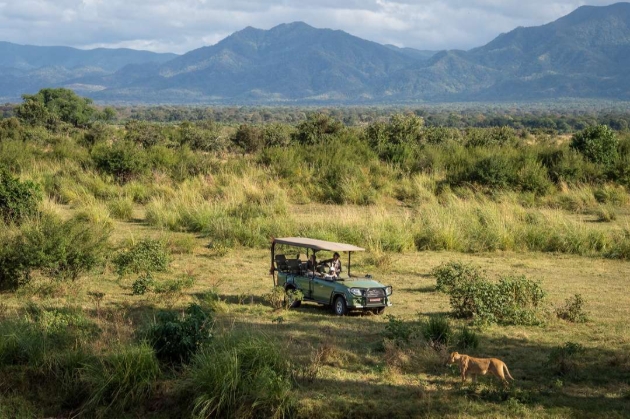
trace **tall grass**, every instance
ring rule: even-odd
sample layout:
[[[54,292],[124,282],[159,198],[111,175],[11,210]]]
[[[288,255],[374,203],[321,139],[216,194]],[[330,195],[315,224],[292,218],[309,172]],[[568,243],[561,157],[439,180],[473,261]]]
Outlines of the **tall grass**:
[[[183,389],[193,397],[193,415],[198,418],[219,417],[258,417],[281,418],[289,416],[294,404],[290,374],[290,365],[286,357],[269,337],[261,335],[232,334],[220,338],[195,356],[187,373]]]

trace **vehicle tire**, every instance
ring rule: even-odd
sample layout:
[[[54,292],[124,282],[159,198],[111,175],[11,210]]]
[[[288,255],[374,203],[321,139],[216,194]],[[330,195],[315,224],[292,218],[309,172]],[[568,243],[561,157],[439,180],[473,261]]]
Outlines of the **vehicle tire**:
[[[379,315],[383,314],[386,308],[387,307],[379,307],[372,310],[372,311],[375,315]]]
[[[341,316],[345,315],[347,312],[347,308],[345,300],[342,296],[337,296],[334,300],[333,307],[333,311],[334,311],[336,315]]]
[[[302,301],[300,300],[295,300],[290,304],[289,308],[299,308],[301,305]],[[287,305],[287,301],[289,297],[287,294],[290,291],[292,291],[296,289],[292,287],[290,287],[285,290],[284,302],[285,300],[285,306]]]

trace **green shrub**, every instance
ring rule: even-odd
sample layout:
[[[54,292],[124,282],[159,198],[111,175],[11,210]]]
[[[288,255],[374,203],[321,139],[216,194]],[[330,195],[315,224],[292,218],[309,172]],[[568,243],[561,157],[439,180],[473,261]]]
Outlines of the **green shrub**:
[[[586,312],[583,310],[584,300],[580,294],[575,294],[574,296],[569,298],[565,300],[564,306],[556,308],[556,313],[557,317],[574,323],[583,323],[589,320]]]
[[[0,216],[5,223],[19,223],[25,218],[36,214],[38,205],[41,200],[41,195],[40,188],[35,184],[29,181],[21,182],[18,178],[14,177],[4,168],[0,168]]]
[[[446,317],[437,315],[438,316],[430,316],[429,320],[421,324],[421,329],[423,337],[426,339],[430,346],[436,349],[441,349],[447,347],[453,339],[453,333],[449,322]]]
[[[615,135],[614,131],[605,125],[598,125],[588,127],[581,131],[573,135],[571,142],[570,147],[580,152],[587,160],[597,164],[610,165],[615,161],[618,155],[617,150],[619,142]]]
[[[581,344],[572,342],[565,342],[564,345],[553,348],[549,354],[546,366],[551,367],[556,373],[556,374],[564,376],[574,372],[578,364],[578,356],[584,353],[585,349]]]
[[[546,294],[541,288],[539,283],[527,279],[523,276],[517,277],[501,277],[497,283],[484,279],[473,282],[467,282],[451,289],[449,293],[450,297],[450,303],[454,316],[462,318],[472,318],[477,324],[486,324],[497,323],[507,325],[532,325],[541,323],[539,316],[542,302]]]
[[[143,295],[148,292],[153,284],[153,279],[150,275],[148,276],[142,276],[133,282],[132,287],[132,295]]]
[[[122,277],[130,273],[147,275],[153,272],[163,272],[167,270],[170,262],[170,258],[163,242],[145,237],[130,247],[122,250],[114,257],[113,262],[116,268],[116,273]]]
[[[191,364],[187,371],[184,387],[185,391],[193,397],[193,415],[198,418],[217,417],[254,417],[281,418],[290,416],[294,411],[295,401],[292,390],[291,369],[289,361],[272,339],[263,335],[233,334],[218,338],[193,357]]]
[[[276,286],[268,293],[263,295],[263,299],[270,304],[272,308],[276,309],[280,309],[284,307],[285,302],[286,294],[284,287],[280,286]]]
[[[45,215],[22,226],[19,231],[7,238],[0,246],[0,287],[15,288],[29,281],[33,271],[39,270],[45,275],[58,280],[75,280],[101,263],[108,246],[109,229],[104,226],[84,222],[75,218],[65,221],[49,215]]]
[[[146,173],[148,166],[148,160],[145,152],[133,143],[128,141],[117,141],[112,146],[104,143],[96,145],[92,150],[91,155],[97,169],[104,173],[114,176],[118,182],[124,183],[129,181],[136,177]]]
[[[461,349],[476,349],[479,345],[479,341],[480,341],[479,337],[476,332],[475,332],[466,326],[463,326],[462,328],[455,337],[455,342],[457,347]]]
[[[114,347],[111,353],[101,358],[100,362],[86,365],[79,374],[88,391],[89,396],[83,407],[84,414],[97,412],[98,416],[112,417],[115,412],[119,412],[143,402],[150,396],[157,380],[160,376],[160,368],[153,349],[144,343],[138,346],[124,346]]]
[[[158,358],[162,360],[174,363],[183,363],[188,362],[201,346],[209,342],[212,337],[212,318],[209,312],[203,310],[199,305],[190,304],[182,315],[167,311],[162,311],[157,314],[156,321],[148,330],[147,337],[155,351]]]
[[[482,271],[477,267],[471,264],[455,261],[451,261],[434,268],[430,273],[431,275],[436,277],[436,291],[448,293],[454,288],[459,286],[464,283],[477,281],[483,277]]]

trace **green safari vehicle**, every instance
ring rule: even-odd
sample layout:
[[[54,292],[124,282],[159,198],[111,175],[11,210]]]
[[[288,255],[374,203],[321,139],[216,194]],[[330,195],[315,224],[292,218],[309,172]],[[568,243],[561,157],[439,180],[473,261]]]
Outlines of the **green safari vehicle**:
[[[382,314],[387,306],[391,306],[390,297],[392,293],[392,287],[384,285],[376,281],[369,275],[362,277],[350,276],[351,252],[362,251],[366,250],[349,244],[331,242],[309,238],[289,237],[272,239],[271,248],[271,268],[270,272],[274,277],[274,285],[281,286],[287,291],[298,290],[303,294],[303,300],[314,302],[332,307],[336,315],[343,315],[352,310],[371,311],[376,314]],[[348,254],[346,272],[339,273],[330,269],[330,262],[308,263],[311,257],[321,251],[334,252],[344,252]],[[296,257],[289,257],[283,252],[276,251],[276,245],[289,246],[295,248],[306,249],[306,260],[302,260],[299,251]],[[294,301],[290,307],[299,307],[302,301]]]

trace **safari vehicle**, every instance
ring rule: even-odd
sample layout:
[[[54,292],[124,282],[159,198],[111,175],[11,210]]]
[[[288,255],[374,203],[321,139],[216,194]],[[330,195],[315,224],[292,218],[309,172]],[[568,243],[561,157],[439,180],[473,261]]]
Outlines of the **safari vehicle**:
[[[303,294],[303,300],[331,306],[337,315],[343,315],[352,310],[371,311],[376,314],[382,314],[387,306],[391,306],[390,297],[392,293],[392,287],[383,285],[373,279],[368,274],[364,277],[351,276],[351,252],[364,251],[365,249],[348,244],[331,242],[308,238],[290,237],[273,239],[271,246],[271,273],[274,277],[274,285],[285,287],[285,291],[298,290]],[[307,262],[312,255],[322,251],[337,252],[346,252],[348,256],[346,270],[338,275],[328,272],[329,266],[321,262],[309,269]],[[302,260],[299,251],[296,257],[290,257],[283,253],[276,252],[276,245],[282,245],[306,249],[306,260]],[[299,307],[302,301],[294,301],[290,307]]]

